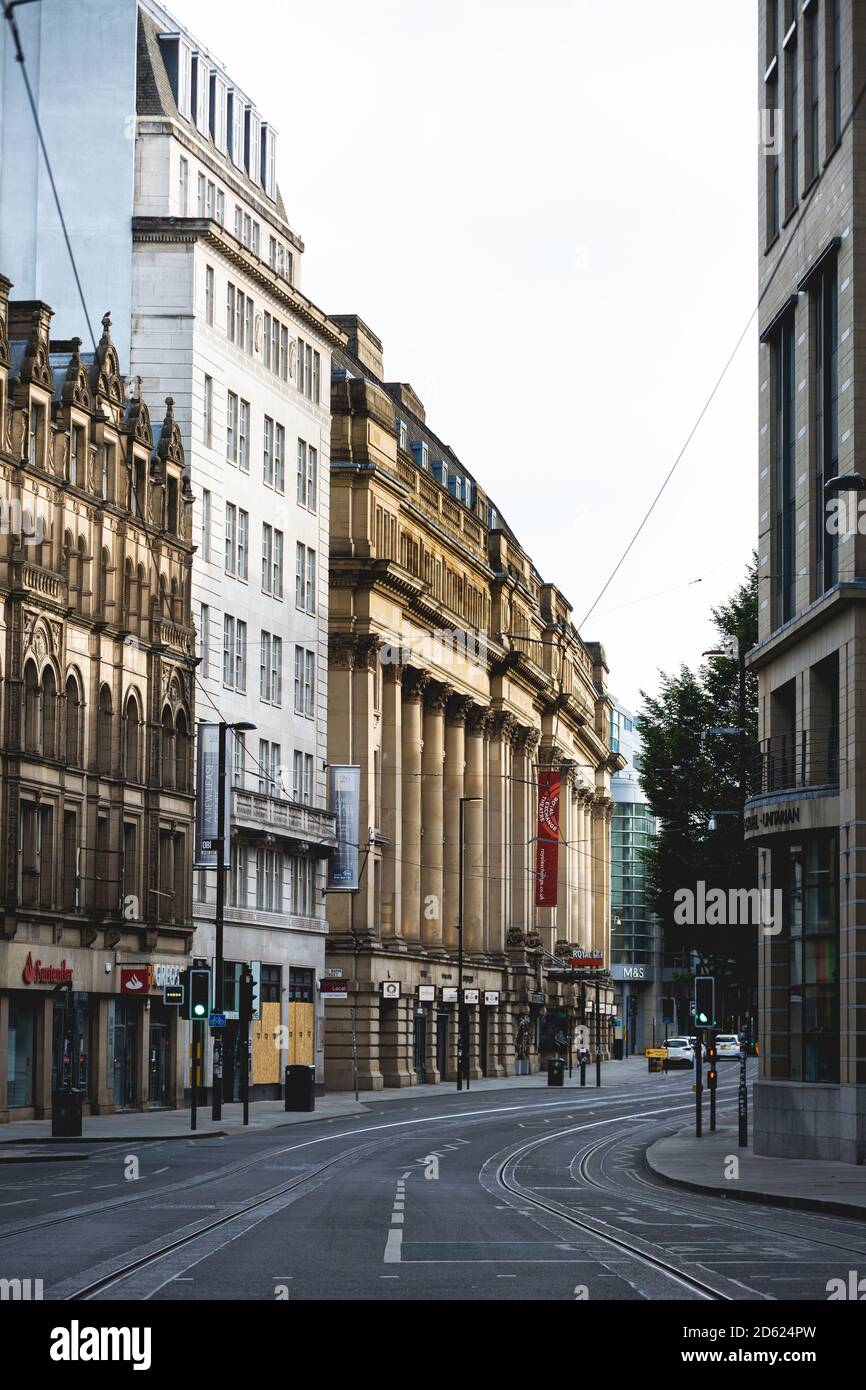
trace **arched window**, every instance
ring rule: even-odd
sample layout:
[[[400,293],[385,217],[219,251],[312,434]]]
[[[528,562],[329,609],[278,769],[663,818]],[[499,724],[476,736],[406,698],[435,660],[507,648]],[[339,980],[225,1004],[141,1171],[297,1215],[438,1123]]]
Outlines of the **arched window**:
[[[123,597],[125,621],[132,627],[132,619],[137,610],[136,603],[135,587],[133,573],[133,565],[131,559],[127,558],[124,564],[124,593]]]
[[[141,780],[141,756],[140,752],[141,734],[141,726],[138,703],[134,694],[130,694],[126,702],[125,715],[125,775],[128,780],[136,782]]]
[[[25,664],[24,677],[24,695],[25,699],[24,716],[25,750],[30,753],[41,753],[41,693],[36,665],[31,660]]]
[[[178,585],[176,578],[172,578],[170,592],[170,617],[172,622],[177,622],[179,618],[179,608]]]
[[[83,765],[82,733],[82,707],[78,683],[74,675],[70,675],[67,680],[65,690],[66,705],[65,710],[65,752],[66,760],[69,765],[79,767]]]
[[[181,708],[177,715],[175,727],[175,751],[176,773],[175,784],[177,789],[183,791],[190,791],[190,760],[191,752],[188,721],[185,713]]]
[[[57,738],[57,685],[52,667],[46,667],[42,680],[42,751],[44,757],[52,759],[58,757]]]
[[[137,568],[137,576],[136,580],[137,590],[137,612],[139,616],[139,626],[146,619],[147,615],[146,587],[144,566],[139,564]]]
[[[83,536],[79,536],[77,547],[77,574],[79,589],[79,609],[83,613],[89,610],[90,587],[89,582],[89,559],[86,542]]]
[[[110,553],[107,547],[102,547],[100,562],[100,590],[101,600],[104,612],[108,617],[108,611],[114,609],[114,594],[113,573]]]
[[[170,708],[166,706],[163,712],[161,734],[162,774],[162,783],[164,787],[172,789],[175,787],[175,730]]]
[[[70,531],[64,531],[63,553],[64,567],[66,574],[70,603],[77,603],[80,586],[77,570],[77,551]]]
[[[111,693],[107,685],[103,685],[100,690],[97,717],[97,765],[98,771],[104,774],[110,774],[112,766],[112,736],[113,714]]]

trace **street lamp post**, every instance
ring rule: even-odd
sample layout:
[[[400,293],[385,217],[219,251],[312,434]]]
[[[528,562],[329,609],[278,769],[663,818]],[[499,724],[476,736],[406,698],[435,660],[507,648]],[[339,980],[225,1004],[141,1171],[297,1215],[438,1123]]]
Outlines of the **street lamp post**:
[[[226,795],[225,791],[227,731],[242,732],[254,730],[256,726],[250,722],[242,721],[230,724],[220,720],[218,734],[218,787],[216,912],[215,917],[215,964],[214,1001],[215,1011],[221,1011],[224,1004],[224,937],[225,851]],[[223,1038],[215,1035],[213,1045],[212,1070],[212,1120],[221,1120],[223,1071]],[[244,1065],[248,1065],[248,1048],[245,1048]]]
[[[481,797],[460,797],[459,802],[459,856],[458,875],[459,879],[457,936],[458,946],[458,1028],[457,1051],[457,1090],[462,1092],[463,1086],[464,1068],[466,1072],[467,1091],[469,1088],[468,1061],[466,1042],[466,1020],[463,987],[463,936],[464,902],[465,846],[465,805],[469,802],[477,803],[481,801]]]

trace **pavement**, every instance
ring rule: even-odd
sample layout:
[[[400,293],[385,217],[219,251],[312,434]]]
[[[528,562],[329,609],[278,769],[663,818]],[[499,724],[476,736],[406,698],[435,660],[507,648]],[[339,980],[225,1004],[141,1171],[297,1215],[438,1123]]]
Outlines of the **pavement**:
[[[243,1125],[243,1106],[239,1103],[223,1104],[221,1121],[213,1122],[209,1105],[198,1109],[196,1132],[190,1132],[190,1109],[156,1109],[145,1112],[129,1111],[83,1117],[82,1136],[75,1143],[129,1142],[204,1139],[279,1128],[324,1119],[369,1114],[372,1105],[426,1098],[441,1099],[456,1091],[456,1082],[359,1092],[357,1103],[352,1091],[316,1095],[315,1112],[285,1112],[283,1100],[251,1101],[249,1127]],[[46,1161],[45,1148],[28,1150],[28,1146],[69,1145],[69,1139],[52,1138],[50,1119],[11,1122],[0,1128],[0,1162]],[[547,1087],[547,1073],[470,1081],[469,1094],[528,1089],[549,1091],[556,1098],[560,1088]],[[602,1090],[630,1084],[647,1075],[647,1060],[640,1056],[602,1064]],[[572,1079],[566,1074],[563,1090],[580,1089],[579,1069],[575,1066]],[[595,1065],[586,1070],[586,1090],[595,1089]],[[655,1075],[647,1080],[663,1086],[669,1077]]]
[[[693,1124],[655,1142],[646,1151],[646,1164],[655,1176],[674,1186],[697,1192],[746,1201],[758,1201],[770,1205],[866,1219],[866,1173],[862,1166],[829,1161],[756,1156],[751,1147],[738,1148],[738,1125],[723,1123],[713,1134],[707,1131],[708,1116],[705,1108],[703,1136],[697,1140]],[[732,1172],[731,1156],[738,1159],[738,1176],[725,1177],[726,1170]]]

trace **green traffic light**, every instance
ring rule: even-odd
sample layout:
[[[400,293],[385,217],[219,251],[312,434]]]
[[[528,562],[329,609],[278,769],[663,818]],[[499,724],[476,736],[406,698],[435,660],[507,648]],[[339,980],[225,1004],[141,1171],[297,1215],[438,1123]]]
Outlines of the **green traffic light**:
[[[204,1005],[200,1004],[194,1005],[194,1012],[197,1017],[203,1017],[206,1011]]]

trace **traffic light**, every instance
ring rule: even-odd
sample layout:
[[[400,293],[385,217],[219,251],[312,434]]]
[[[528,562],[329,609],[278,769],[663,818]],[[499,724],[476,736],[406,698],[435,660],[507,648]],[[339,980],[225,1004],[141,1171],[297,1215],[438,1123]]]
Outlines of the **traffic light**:
[[[714,977],[706,976],[695,976],[695,1024],[699,1027],[715,1027],[717,1022],[715,1012],[715,984]]]
[[[183,982],[184,986],[184,1002],[182,1008],[182,1017],[192,1021],[206,1021],[210,1011],[210,969],[192,968],[184,972]]]
[[[258,990],[259,982],[250,968],[245,968],[242,973],[240,985],[240,1014],[242,1019],[248,1021],[257,1016],[259,1011],[258,998]]]

